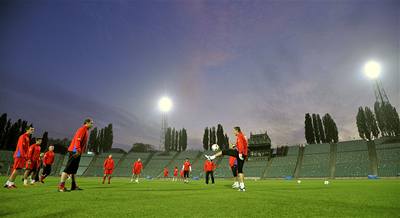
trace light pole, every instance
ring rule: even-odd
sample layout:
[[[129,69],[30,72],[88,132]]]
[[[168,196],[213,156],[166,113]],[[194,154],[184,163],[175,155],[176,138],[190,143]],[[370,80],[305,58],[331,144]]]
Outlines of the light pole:
[[[165,142],[165,137],[166,131],[168,127],[167,117],[167,113],[172,109],[172,102],[170,98],[166,97],[163,97],[159,100],[158,105],[159,109],[162,113],[161,130],[160,141],[159,150],[161,151],[164,146]]]
[[[364,70],[363,68],[364,73],[369,79],[374,81],[374,91],[376,99],[376,101],[380,102],[381,104],[387,102],[389,102],[389,100],[384,89],[380,80],[379,77],[381,73],[381,66],[378,62],[374,61],[368,61],[364,66]]]

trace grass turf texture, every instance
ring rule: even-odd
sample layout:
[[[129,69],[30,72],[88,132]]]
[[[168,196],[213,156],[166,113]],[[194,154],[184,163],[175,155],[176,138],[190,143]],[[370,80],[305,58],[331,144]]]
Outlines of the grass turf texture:
[[[162,181],[156,180],[150,181],[142,180],[140,184],[130,183],[128,178],[112,178],[112,185],[102,185],[99,178],[78,178],[78,184],[85,190],[62,193],[58,193],[56,189],[58,178],[52,177],[47,179],[45,184],[37,184],[33,186],[25,187],[20,182],[17,182],[18,189],[8,190],[3,187],[0,191],[0,217],[7,217],[166,217],[400,217],[400,180],[396,179],[364,180],[334,180],[328,185],[324,185],[322,180],[302,180],[302,184],[297,184],[296,180],[287,181],[283,180],[270,180],[246,181],[247,192],[242,193],[229,187],[233,183],[229,180],[217,180],[215,185],[205,185],[203,181],[191,181],[188,185],[182,182]],[[1,181],[5,181],[6,177],[1,177]],[[71,183],[67,182],[68,189]]]

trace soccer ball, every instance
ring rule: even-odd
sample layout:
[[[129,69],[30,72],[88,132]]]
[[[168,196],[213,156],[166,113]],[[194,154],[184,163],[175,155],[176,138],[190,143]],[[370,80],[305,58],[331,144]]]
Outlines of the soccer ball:
[[[212,151],[218,151],[219,149],[219,145],[217,144],[213,144],[211,147]]]
[[[301,182],[301,180],[297,180],[297,183],[300,184]]]
[[[329,181],[325,180],[324,183],[326,185],[330,184],[329,183]]]

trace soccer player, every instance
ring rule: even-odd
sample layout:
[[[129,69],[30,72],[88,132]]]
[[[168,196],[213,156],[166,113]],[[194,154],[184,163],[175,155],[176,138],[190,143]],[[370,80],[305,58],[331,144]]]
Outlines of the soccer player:
[[[35,182],[35,178],[37,173],[40,166],[40,154],[42,139],[38,137],[35,141],[35,143],[30,146],[28,150],[27,158],[24,176],[24,185],[27,186],[28,184],[28,178],[31,173],[32,173],[31,178],[31,184],[33,185]]]
[[[184,172],[182,169],[180,172],[180,182],[182,180],[183,182],[184,178]]]
[[[178,175],[178,170],[177,166],[175,166],[173,175],[174,175],[173,181],[177,181],[178,177],[177,179]]]
[[[106,183],[105,182],[105,180],[108,176],[108,184],[110,184],[111,176],[113,172],[114,166],[114,160],[112,159],[112,155],[110,154],[106,160],[105,160],[103,165],[104,167],[104,174],[102,184]]]
[[[232,188],[237,189],[235,188],[239,188],[239,184],[237,176],[238,172],[237,171],[237,161],[236,157],[230,156],[229,159],[229,165],[232,172],[234,178],[234,182],[232,186]],[[233,149],[237,149],[236,148],[234,144]]]
[[[142,168],[143,170],[143,165],[141,160],[139,157],[138,159],[135,163],[134,161],[132,172],[132,177],[130,182],[133,182],[134,177],[136,178],[135,181],[137,183],[139,183],[139,179],[141,172]]]
[[[184,182],[187,183],[189,182],[189,174],[192,170],[191,168],[191,164],[189,160],[189,158],[186,158],[184,163],[182,167],[182,169],[184,172]]]
[[[68,149],[68,153],[69,157],[66,166],[61,175],[60,183],[57,189],[61,192],[64,192],[68,190],[64,186],[69,174],[72,181],[71,186],[71,190],[82,190],[78,185],[77,187],[75,175],[79,167],[81,156],[85,151],[88,137],[88,130],[93,127],[93,120],[90,118],[85,119],[83,125],[76,132],[74,136]]]
[[[26,132],[19,137],[15,152],[13,156],[14,160],[13,167],[9,178],[4,186],[6,188],[11,189],[16,188],[15,184],[15,180],[18,174],[21,173],[21,169],[24,168],[26,159],[27,159],[27,155],[30,143],[30,135],[32,135],[34,131],[34,128],[30,126],[26,128]]]
[[[206,174],[206,184],[209,184],[209,178],[211,175],[211,179],[213,185],[214,183],[214,177],[213,173],[216,167],[217,166],[213,163],[214,162],[210,160],[206,160],[204,164],[204,171]]]
[[[50,175],[51,171],[52,165],[54,162],[54,146],[52,145],[50,145],[47,152],[44,154],[43,161],[43,167],[42,174],[40,178],[40,182],[44,183],[44,179],[48,176]]]
[[[167,167],[165,167],[164,170],[164,178],[168,178],[168,176],[169,172]]]
[[[239,191],[245,191],[244,178],[243,168],[245,160],[248,154],[247,141],[245,137],[240,128],[240,127],[236,126],[233,130],[236,137],[236,148],[238,149],[231,149],[223,150],[215,154],[210,156],[206,155],[205,156],[207,159],[212,160],[219,156],[226,155],[236,157],[237,161],[238,174],[239,186]]]

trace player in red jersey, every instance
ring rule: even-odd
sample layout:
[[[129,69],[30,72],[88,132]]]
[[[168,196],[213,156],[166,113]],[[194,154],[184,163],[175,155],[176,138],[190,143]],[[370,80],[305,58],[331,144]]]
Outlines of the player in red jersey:
[[[27,186],[28,184],[28,178],[31,173],[32,173],[31,178],[31,184],[35,184],[35,178],[39,168],[40,168],[40,155],[42,139],[38,137],[35,141],[35,144],[33,144],[29,147],[28,151],[26,164],[24,176],[24,185]]]
[[[210,160],[216,159],[215,158],[223,155],[227,155],[236,157],[238,165],[237,168],[238,168],[239,186],[239,191],[245,191],[244,178],[243,168],[245,160],[248,154],[247,141],[246,137],[245,137],[240,128],[240,127],[236,126],[233,130],[237,140],[236,141],[236,148],[238,149],[231,149],[223,150],[211,156],[205,155],[205,157]]]
[[[182,167],[182,169],[184,172],[184,182],[187,183],[189,182],[189,175],[192,170],[191,168],[191,164],[189,160],[189,158],[186,158],[184,163]]]
[[[142,168],[143,170],[143,165],[141,160],[139,157],[138,159],[133,165],[132,173],[132,177],[130,182],[133,182],[134,176],[135,178],[135,182],[138,183],[139,183],[139,179],[141,172]]]
[[[177,179],[178,175],[178,170],[177,166],[175,166],[173,175],[174,175],[173,181],[177,181],[178,177]]]
[[[83,125],[77,130],[74,136],[68,149],[68,153],[69,157],[66,166],[61,175],[60,183],[57,189],[61,192],[64,192],[68,190],[64,186],[69,174],[72,181],[71,190],[83,190],[77,186],[75,178],[75,174],[76,174],[79,167],[81,156],[85,151],[89,132],[88,133],[89,129],[93,127],[93,121],[90,117],[84,121]]]
[[[104,169],[104,174],[102,184],[104,184],[107,177],[108,177],[108,184],[110,184],[111,176],[113,172],[114,166],[114,160],[112,159],[112,155],[110,154],[106,160],[105,160],[103,165]]]
[[[184,180],[184,171],[182,169],[180,172],[180,180]]]
[[[43,168],[42,173],[40,178],[40,182],[44,183],[44,180],[49,174],[50,176],[52,164],[54,163],[54,155],[55,157],[54,150],[54,146],[52,145],[50,145],[47,152],[44,154],[43,161]]]
[[[168,176],[169,172],[167,167],[165,167],[164,170],[164,178],[168,178]]]
[[[214,183],[214,173],[213,173],[216,167],[217,166],[213,163],[214,162],[210,160],[206,160],[204,164],[204,171],[206,174],[206,184],[209,184],[209,178],[211,175],[211,179],[213,185]]]
[[[34,128],[30,126],[31,127],[27,127],[25,133],[21,135],[18,139],[18,142],[13,156],[14,160],[13,167],[10,176],[4,186],[6,188],[12,189],[17,187],[15,185],[15,180],[17,176],[25,166],[25,162],[27,159],[27,155],[30,143],[30,137],[33,133],[34,132]]]

